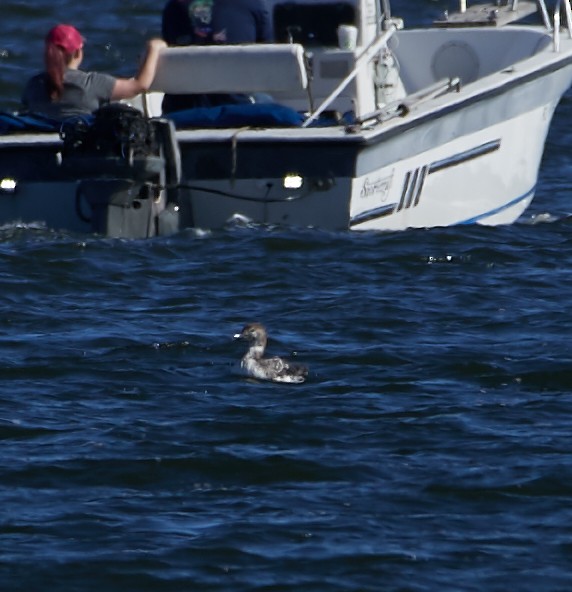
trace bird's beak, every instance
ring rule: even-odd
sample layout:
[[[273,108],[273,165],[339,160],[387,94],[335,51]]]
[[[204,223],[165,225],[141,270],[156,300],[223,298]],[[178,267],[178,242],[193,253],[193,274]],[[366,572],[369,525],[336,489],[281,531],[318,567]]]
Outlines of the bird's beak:
[[[238,334],[238,333],[234,335],[233,338],[234,339],[236,340],[241,338],[241,334]]]

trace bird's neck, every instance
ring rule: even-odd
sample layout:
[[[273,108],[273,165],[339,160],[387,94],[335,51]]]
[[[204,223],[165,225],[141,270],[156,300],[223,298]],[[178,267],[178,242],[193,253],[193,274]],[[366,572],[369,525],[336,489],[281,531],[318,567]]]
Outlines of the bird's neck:
[[[256,343],[251,345],[248,351],[248,356],[254,359],[260,359],[264,355],[266,343]]]

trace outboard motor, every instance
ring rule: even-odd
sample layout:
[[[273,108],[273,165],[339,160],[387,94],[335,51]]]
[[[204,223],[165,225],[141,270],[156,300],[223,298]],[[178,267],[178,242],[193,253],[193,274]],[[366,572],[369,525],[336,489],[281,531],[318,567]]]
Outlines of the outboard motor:
[[[161,234],[169,234],[178,230],[178,209],[175,203],[169,203],[167,186],[177,186],[180,180],[180,157],[172,123],[168,120],[147,118],[138,110],[125,104],[115,103],[103,107],[94,113],[92,120],[78,119],[64,123],[61,132],[63,143],[61,167],[67,175],[79,181],[76,194],[76,212],[81,219],[89,223],[93,232],[111,237],[134,238],[144,238]]]

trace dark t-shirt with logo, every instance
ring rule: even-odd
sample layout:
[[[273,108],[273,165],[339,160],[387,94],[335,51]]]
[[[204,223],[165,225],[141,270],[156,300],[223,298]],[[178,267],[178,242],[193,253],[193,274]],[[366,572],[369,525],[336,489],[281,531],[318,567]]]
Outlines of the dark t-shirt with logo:
[[[170,45],[182,46],[187,45],[201,45],[214,43],[231,44],[271,42],[272,38],[270,12],[266,0],[169,0],[163,9],[162,20],[162,31],[163,39]]]
[[[169,45],[180,46],[209,44],[212,40],[212,30],[211,25],[213,0],[169,0],[163,9],[162,18],[162,37]]]
[[[272,41],[272,31],[270,15],[267,0],[168,0],[163,10],[162,19],[162,38],[170,45],[180,46],[189,45],[268,43]],[[162,103],[164,113],[196,107],[209,107],[238,102],[251,102],[251,98],[245,95],[231,94],[194,94],[172,95],[166,94]]]

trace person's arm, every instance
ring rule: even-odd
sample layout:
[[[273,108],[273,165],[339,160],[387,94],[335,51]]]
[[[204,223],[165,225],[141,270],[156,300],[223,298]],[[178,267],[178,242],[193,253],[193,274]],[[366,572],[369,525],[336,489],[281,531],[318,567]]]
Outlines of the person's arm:
[[[117,78],[112,93],[111,100],[115,101],[123,99],[130,99],[143,92],[148,90],[155,76],[160,51],[167,46],[166,42],[160,39],[153,39],[148,42],[146,54],[138,74],[132,78]]]

